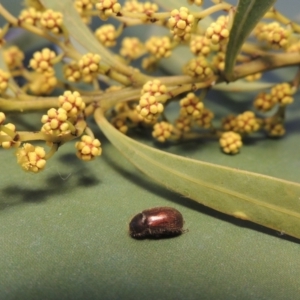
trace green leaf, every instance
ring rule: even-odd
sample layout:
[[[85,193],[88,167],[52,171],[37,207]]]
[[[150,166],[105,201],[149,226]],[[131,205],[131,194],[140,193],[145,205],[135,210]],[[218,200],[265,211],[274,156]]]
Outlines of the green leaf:
[[[242,219],[251,221],[287,234],[295,237],[300,238],[300,184],[263,175],[194,160],[161,151],[147,146],[133,140],[117,131],[105,118],[99,108],[96,114],[96,120],[101,129],[114,146],[136,166],[140,170],[164,186],[198,202],[216,210]]]
[[[224,74],[227,80],[230,81],[234,80],[233,68],[238,54],[244,42],[256,25],[275,2],[277,0],[240,0],[237,7],[232,27],[230,31],[229,41],[227,47],[225,62],[225,69]]]

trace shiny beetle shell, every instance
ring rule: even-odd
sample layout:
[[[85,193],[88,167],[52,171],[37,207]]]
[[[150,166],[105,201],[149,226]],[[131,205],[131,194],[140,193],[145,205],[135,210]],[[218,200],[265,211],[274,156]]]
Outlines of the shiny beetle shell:
[[[183,231],[183,223],[184,223],[182,215],[179,211],[173,208],[169,207],[158,207],[154,208],[145,210],[133,217],[129,225],[130,235],[134,238],[145,238],[149,237],[158,238],[168,237],[180,235]]]

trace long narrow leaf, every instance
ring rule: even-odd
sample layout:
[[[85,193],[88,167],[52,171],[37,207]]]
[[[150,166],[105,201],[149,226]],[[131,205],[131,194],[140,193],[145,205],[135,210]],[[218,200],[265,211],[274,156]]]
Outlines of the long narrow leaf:
[[[233,25],[230,32],[229,41],[227,47],[225,62],[225,69],[224,74],[227,80],[230,81],[234,79],[233,69],[235,64],[236,58],[244,42],[259,21],[275,2],[277,0],[240,0],[238,4],[236,13],[234,18]]]
[[[248,220],[279,231],[295,237],[300,238],[300,184],[279,179],[263,175],[194,160],[171,154],[152,148],[133,140],[116,130],[105,118],[101,109],[97,109],[95,116],[97,122],[103,132],[116,148],[139,169],[147,175],[166,187],[207,206],[224,213],[243,219]]]

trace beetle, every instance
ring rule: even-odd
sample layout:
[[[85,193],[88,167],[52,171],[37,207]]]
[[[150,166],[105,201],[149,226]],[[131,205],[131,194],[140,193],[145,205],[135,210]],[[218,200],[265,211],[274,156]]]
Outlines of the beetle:
[[[149,209],[145,210],[138,214],[133,217],[129,225],[129,232],[131,237],[139,239],[148,238],[159,238],[177,236],[183,233],[183,223],[184,223],[182,214],[177,210],[171,207],[156,207]]]

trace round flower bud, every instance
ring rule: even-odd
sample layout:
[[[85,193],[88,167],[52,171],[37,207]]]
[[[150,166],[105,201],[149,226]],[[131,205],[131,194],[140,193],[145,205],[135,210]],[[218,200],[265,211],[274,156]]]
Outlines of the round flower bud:
[[[164,109],[163,104],[157,101],[155,96],[153,96],[149,93],[146,93],[141,96],[139,103],[140,104],[136,106],[136,111],[137,111],[139,115],[141,120],[143,120],[147,122],[152,122],[156,120],[158,116],[162,113]]]
[[[12,140],[13,141],[8,141],[0,142],[0,146],[1,146],[5,149],[9,149],[13,147],[19,147],[21,143],[22,142],[16,142]],[[16,132],[16,128],[14,124],[10,123],[7,124],[3,126],[8,129],[12,132]],[[7,136],[7,133],[3,131],[0,131],[0,135],[5,136]],[[0,114],[0,120],[1,118],[1,112]],[[0,123],[1,125],[1,121]]]
[[[99,0],[99,3],[96,4],[96,9],[99,10],[99,17],[103,20],[107,20],[108,17],[113,15],[117,15],[120,11],[121,9],[121,5],[116,1],[118,0]]]
[[[81,72],[83,76],[83,80],[86,82],[91,82],[98,74],[100,70],[100,62],[101,58],[100,55],[91,53],[86,53],[88,54],[83,55],[79,61],[78,60],[78,65]]]
[[[232,131],[227,131],[229,132],[224,132],[221,136],[219,142],[223,152],[227,154],[235,154],[239,152],[239,150],[242,146],[242,142],[241,137],[239,134]]]
[[[292,86],[288,83],[282,83],[274,86],[271,90],[271,95],[275,103],[279,103],[280,106],[285,106],[294,102],[294,97],[293,96],[296,91],[296,88]]]
[[[106,47],[112,47],[116,45],[117,33],[117,32],[114,26],[110,24],[106,25],[104,25],[100,27],[95,31],[95,35],[99,42]]]
[[[30,60],[29,65],[29,66],[37,72],[40,73],[47,72],[51,72],[53,69],[53,61],[56,56],[55,52],[47,48],[45,48],[41,50],[43,51],[38,51],[33,54],[33,58]]]
[[[141,95],[148,93],[153,96],[159,96],[167,93],[167,87],[163,84],[162,84],[160,80],[156,79],[155,80],[151,80],[145,83],[141,91]]]
[[[126,120],[123,118],[121,118],[117,117],[112,120],[112,122],[113,126],[118,129],[118,130],[124,134],[126,134],[128,130],[128,126],[126,124]]]
[[[67,112],[67,116],[71,118],[77,118],[80,113],[82,113],[85,108],[85,104],[82,99],[79,93],[79,92],[76,91],[72,93],[71,91],[65,91],[63,95],[58,97],[59,105],[62,108]]]
[[[192,37],[190,42],[189,47],[192,53],[198,56],[208,56],[211,50],[210,46],[210,42],[207,38],[207,37],[199,35],[197,35]]]
[[[187,96],[180,100],[180,107],[181,107],[180,111],[180,115],[183,116],[190,116],[194,118],[195,118],[199,117],[202,113],[204,108],[203,102],[201,102],[199,98],[193,93],[188,93]]]
[[[255,116],[255,114],[251,111],[247,111],[241,114],[236,117],[237,124],[237,128],[239,132],[244,133],[251,133],[256,131],[259,130],[260,126],[260,122],[259,121]]]
[[[168,26],[174,38],[174,40],[181,40],[188,41],[191,37],[191,33],[194,23],[194,16],[188,12],[190,11],[185,7],[181,7],[179,10],[175,9],[171,11],[171,16],[168,21]]]
[[[24,58],[24,53],[16,46],[11,46],[3,51],[3,54],[5,62],[10,70],[12,70],[16,68],[22,67]]]
[[[65,109],[61,108],[58,109],[52,108],[48,110],[47,115],[43,115],[41,121],[44,125],[42,127],[41,131],[52,135],[60,136],[62,135],[70,132],[69,124],[67,121],[68,117],[67,112]]]
[[[284,124],[276,119],[271,117],[264,120],[264,130],[266,130],[267,134],[272,137],[280,137],[284,135],[286,131],[285,132]]]
[[[223,130],[228,131],[238,131],[237,122],[237,117],[231,114],[226,117],[222,119],[222,126],[221,126]]]
[[[220,16],[219,18],[208,27],[205,34],[208,39],[213,43],[211,44],[222,44],[227,43],[229,37],[228,22],[228,16]]]
[[[63,16],[61,12],[57,12],[50,9],[48,9],[41,13],[40,22],[41,27],[45,29],[50,31],[55,34],[58,34],[62,32],[63,18]]]
[[[18,19],[20,23],[25,23],[34,26],[37,24],[40,19],[41,15],[41,12],[37,10],[33,7],[30,7],[27,9],[22,10],[18,18]]]
[[[154,37],[154,36],[147,40],[145,45],[147,50],[148,51],[158,59],[163,58],[169,57],[171,54],[171,42],[169,37]]]
[[[85,161],[89,161],[93,160],[96,156],[100,156],[102,152],[101,144],[99,140],[91,137],[87,135],[83,135],[80,142],[76,142],[75,147],[77,150],[76,154],[78,158]]]
[[[277,103],[275,98],[270,94],[269,94],[262,92],[257,95],[254,101],[254,106],[257,110],[262,112],[266,112],[272,109],[276,104]]]
[[[206,108],[203,108],[203,109],[202,113],[194,118],[194,123],[200,127],[205,128],[210,128],[212,125],[212,121],[214,117],[214,116],[213,112]]]
[[[29,88],[32,94],[37,95],[47,95],[51,93],[55,88],[57,84],[57,79],[53,70],[49,71],[51,72],[40,73],[42,74],[37,74],[37,76],[34,76],[34,80],[33,81],[29,83]]]
[[[213,72],[207,61],[204,57],[200,56],[198,57],[193,59],[185,66],[184,71],[185,74],[203,81],[212,76],[213,74]]]
[[[168,139],[169,139],[172,133],[173,129],[173,125],[167,122],[158,122],[160,123],[156,123],[153,128],[152,135],[156,140],[163,143],[164,142]]]
[[[38,146],[36,147],[31,144],[27,143],[25,143],[22,148],[19,148],[16,153],[18,163],[20,164],[23,169],[23,170],[35,173],[42,171],[45,167],[46,163],[46,158],[45,160],[46,154],[44,148]]]
[[[120,52],[121,56],[131,60],[136,59],[141,56],[144,52],[144,46],[140,41],[140,40],[136,38],[127,37],[122,40],[122,42]]]
[[[77,63],[78,62],[72,62],[69,64],[65,64],[63,68],[64,76],[68,81],[72,82],[76,82],[80,81],[81,77],[81,72],[79,67]]]
[[[191,129],[191,125],[192,119],[187,116],[180,116],[175,122],[175,128],[179,130],[179,131],[183,133],[185,132],[189,132]]]

